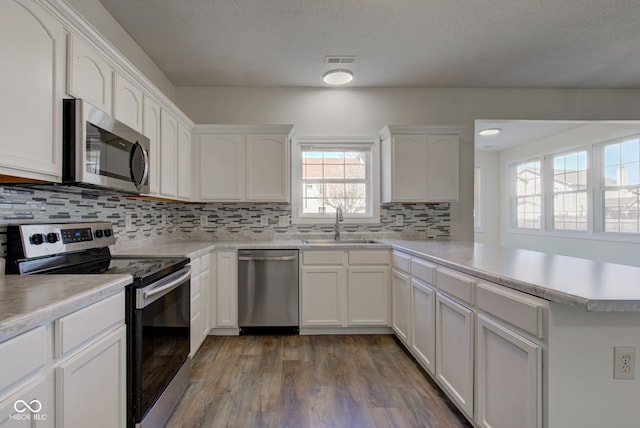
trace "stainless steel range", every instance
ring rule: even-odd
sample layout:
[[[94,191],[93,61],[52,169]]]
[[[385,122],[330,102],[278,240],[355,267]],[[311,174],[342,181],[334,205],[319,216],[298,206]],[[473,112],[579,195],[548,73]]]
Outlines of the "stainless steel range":
[[[188,359],[190,334],[190,268],[188,258],[164,257],[111,256],[108,246],[115,243],[112,225],[108,222],[57,224],[34,224],[7,227],[7,273],[22,274],[103,274],[131,274],[134,283],[126,288],[127,359],[127,427],[159,427],[164,425],[190,382],[190,363]]]

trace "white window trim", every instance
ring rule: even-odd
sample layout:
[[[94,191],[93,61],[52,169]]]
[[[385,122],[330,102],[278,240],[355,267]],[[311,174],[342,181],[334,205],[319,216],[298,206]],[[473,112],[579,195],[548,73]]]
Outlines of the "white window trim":
[[[484,164],[478,163],[474,165],[474,201],[477,201],[477,207],[474,203],[474,233],[484,233],[485,229],[485,180],[486,182],[485,173],[485,168]],[[475,181],[476,177],[480,180],[479,184]]]
[[[508,198],[509,214],[509,226],[508,230],[511,232],[538,233],[545,230],[546,218],[545,181],[545,173],[546,169],[543,157],[533,157],[525,160],[512,162],[507,165],[507,175],[509,182],[509,194]],[[540,202],[541,206],[540,211],[541,218],[539,228],[533,228],[517,227],[517,209],[516,198],[517,200],[515,179],[516,173],[516,166],[532,162],[540,162],[540,177],[541,181]]]
[[[292,189],[292,224],[331,224],[335,222],[335,215],[314,215],[308,214],[302,215],[302,152],[301,147],[307,145],[325,145],[333,147],[345,146],[356,147],[361,146],[370,150],[371,154],[371,164],[369,170],[370,194],[372,210],[371,216],[366,216],[344,213],[344,224],[380,224],[380,145],[378,136],[295,136],[292,145],[291,179]]]

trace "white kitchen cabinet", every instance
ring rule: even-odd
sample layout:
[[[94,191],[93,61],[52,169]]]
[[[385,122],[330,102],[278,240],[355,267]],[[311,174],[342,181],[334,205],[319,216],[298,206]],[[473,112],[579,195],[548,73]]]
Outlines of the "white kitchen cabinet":
[[[391,274],[392,302],[392,327],[399,339],[407,345],[409,344],[410,330],[410,302],[411,296],[410,279],[409,275],[402,272],[394,268]]]
[[[200,331],[200,345],[205,340],[208,335],[211,328],[210,319],[211,285],[211,274],[209,269],[201,271],[199,279],[201,288],[201,308],[202,318]],[[211,258],[207,255],[202,258]]]
[[[435,296],[436,292],[432,286],[416,278],[411,278],[411,341],[410,339],[412,353],[429,373],[435,374]]]
[[[86,42],[77,36],[71,34],[69,38],[68,49],[69,60],[68,71],[68,93],[74,97],[82,99],[109,114],[112,112],[113,78],[113,70],[108,61],[98,52]]]
[[[484,315],[478,315],[477,322],[477,410],[476,419],[480,427],[493,428],[507,427],[542,428],[541,382],[542,374],[541,358],[542,352],[541,346],[530,341],[505,326],[493,321]]]
[[[0,402],[0,428],[42,428],[52,426],[51,417],[52,416],[48,406],[49,397],[48,390],[49,386],[47,380],[44,376],[38,376],[33,381],[22,388],[13,392]],[[34,411],[30,411],[23,402],[30,406]]]
[[[149,160],[150,164],[149,177],[150,194],[155,195],[159,194],[160,186],[160,147],[161,125],[161,106],[148,96],[143,96],[143,134],[150,139]]]
[[[336,266],[302,266],[301,271],[301,284],[300,288],[301,300],[301,327],[307,327],[341,327],[344,323],[343,306],[343,291],[346,281],[346,270],[342,265]]]
[[[389,327],[389,250],[306,250],[302,252],[300,275],[301,327],[319,328],[324,327]]]
[[[56,367],[56,425],[67,428],[102,427],[106,428],[111,427],[124,426],[126,418],[126,329],[123,325],[96,342],[90,345]]]
[[[289,154],[291,126],[234,126],[208,125],[194,127],[194,133],[198,139],[199,177],[200,199],[204,201],[221,201],[290,202],[290,169]]]
[[[246,135],[246,201],[266,201],[289,202],[289,178],[290,174],[289,161],[290,154],[288,134],[264,135]]]
[[[191,260],[191,282],[190,287],[191,297],[190,350],[190,354],[193,359],[208,334],[211,327],[210,320],[210,304],[211,286],[210,275],[211,255],[206,254]]]
[[[216,327],[221,328],[238,328],[238,305],[237,288],[238,283],[237,274],[237,255],[235,251],[218,251],[216,254],[216,286]]]
[[[160,155],[160,195],[170,198],[176,198],[178,194],[178,122],[177,117],[167,110],[161,109]]]
[[[191,131],[189,127],[182,122],[178,122],[177,145],[177,162],[178,188],[177,197],[183,199],[190,200],[192,196],[192,183],[193,171],[192,164],[193,158],[192,154]]]
[[[113,73],[113,114],[114,118],[125,124],[135,130],[141,132],[143,128],[143,92],[138,86],[116,72]]]
[[[382,202],[403,202],[408,203],[431,202],[449,202],[458,200],[458,127],[407,127],[387,126],[380,132],[381,142],[381,160]]]
[[[436,379],[454,402],[459,406],[462,411],[472,418],[474,409],[473,405],[474,389],[474,312],[469,308],[437,292],[436,297]]]
[[[62,100],[64,92],[66,69],[66,33],[62,24],[56,20],[36,1],[25,1],[5,0],[0,3],[0,16],[7,25],[0,26],[0,49],[2,53],[3,65],[0,70],[0,91],[2,98],[0,105],[0,127],[2,134],[0,145],[0,174],[42,180],[59,181],[62,173]]]
[[[350,265],[348,269],[347,323],[351,326],[389,326],[389,270],[388,266],[356,266]]]

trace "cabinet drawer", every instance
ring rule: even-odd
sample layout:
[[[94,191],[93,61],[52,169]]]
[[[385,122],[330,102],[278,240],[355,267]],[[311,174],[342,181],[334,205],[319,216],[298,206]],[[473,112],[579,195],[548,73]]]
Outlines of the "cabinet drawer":
[[[436,267],[436,265],[420,259],[412,258],[410,267],[412,275],[416,277],[429,284],[433,284]]]
[[[498,285],[480,281],[477,285],[477,304],[478,308],[495,317],[505,321],[541,339],[544,335],[543,323],[544,309],[547,305],[546,301]]]
[[[349,252],[349,264],[352,265],[358,264],[371,265],[389,265],[389,252],[385,250],[386,251],[364,250],[353,250]]]
[[[405,254],[394,251],[392,255],[393,267],[399,270],[406,272],[410,272],[410,263],[411,257]]]
[[[45,364],[45,358],[47,354],[46,343],[47,345],[45,326],[34,329],[0,344],[0,361],[4,362],[0,366],[0,390],[11,385],[24,377],[37,370]]]
[[[303,251],[303,265],[344,265],[344,252],[340,251]]]
[[[119,325],[124,324],[125,312],[125,300],[124,291],[105,299],[57,320],[54,323],[54,352],[57,358],[85,342],[98,336]]]
[[[436,271],[436,287],[449,295],[469,304],[473,304],[473,290],[474,280],[472,277],[444,268],[438,268]]]
[[[190,262],[192,272],[192,276],[193,274],[197,274],[199,273],[201,269],[200,264],[200,258],[192,258]]]

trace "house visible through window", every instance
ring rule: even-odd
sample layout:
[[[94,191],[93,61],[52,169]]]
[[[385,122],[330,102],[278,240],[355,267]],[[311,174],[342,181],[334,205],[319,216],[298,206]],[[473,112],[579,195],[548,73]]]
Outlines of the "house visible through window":
[[[515,183],[514,195],[512,200],[515,216],[515,227],[519,228],[536,229],[541,229],[542,201],[542,189],[541,162],[537,160],[522,163],[512,166],[512,174],[514,175]]]
[[[603,203],[603,228],[605,232],[626,233],[640,234],[640,218],[639,214],[640,188],[640,139],[636,136],[631,138],[601,146],[602,170],[600,195]]]
[[[573,152],[554,156],[551,159],[553,179],[552,201],[553,211],[553,228],[557,230],[569,230],[586,231],[588,227],[588,206],[587,181],[587,150],[581,150]]]
[[[335,214],[338,207],[342,209],[345,222],[379,222],[379,207],[378,186],[374,190],[373,170],[378,158],[376,153],[378,149],[374,141],[356,143],[348,141],[340,142],[330,141],[326,142],[318,141],[311,144],[300,141],[294,153],[293,168],[293,201],[294,209],[293,218],[294,222],[330,222],[335,220]]]

